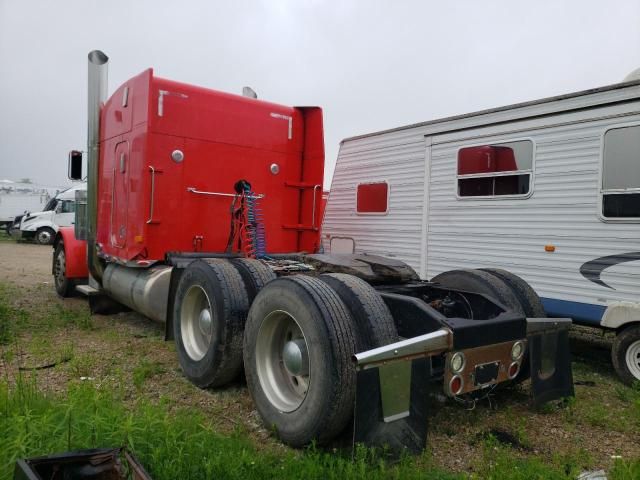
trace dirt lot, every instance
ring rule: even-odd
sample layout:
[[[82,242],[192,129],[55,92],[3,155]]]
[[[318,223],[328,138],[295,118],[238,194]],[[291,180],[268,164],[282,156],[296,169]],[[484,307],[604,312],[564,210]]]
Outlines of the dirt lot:
[[[110,316],[88,315],[86,302],[80,298],[61,300],[55,295],[50,272],[51,248],[2,240],[0,244],[0,302],[6,302],[29,318],[29,328],[21,330],[14,341],[3,347],[0,378],[15,378],[20,369],[56,364],[38,371],[38,382],[51,391],[64,392],[69,381],[81,379],[124,390],[131,401],[141,397],[182,407],[196,408],[212,419],[220,432],[244,432],[261,448],[277,450],[286,449],[263,429],[242,380],[229,388],[203,391],[191,385],[181,374],[172,342],[163,342],[163,327],[133,312]],[[606,348],[606,340],[593,341],[582,336],[573,342],[576,399],[562,404],[548,405],[540,411],[532,411],[528,404],[528,385],[499,392],[472,407],[445,401],[431,420],[427,456],[436,465],[459,472],[472,472],[486,456],[487,437],[490,433],[498,441],[509,445],[514,456],[552,461],[578,462],[584,469],[609,468],[617,456],[627,459],[640,458],[640,391],[623,386],[614,376]]]

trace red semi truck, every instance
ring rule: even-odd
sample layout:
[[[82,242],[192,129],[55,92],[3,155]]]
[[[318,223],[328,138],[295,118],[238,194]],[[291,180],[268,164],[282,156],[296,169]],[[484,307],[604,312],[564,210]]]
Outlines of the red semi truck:
[[[426,440],[429,390],[437,389],[449,396],[476,399],[503,385],[531,377],[533,400],[538,403],[574,394],[566,334],[571,320],[546,318],[536,293],[521,279],[503,270],[457,270],[440,275],[433,282],[424,281],[405,263],[372,255],[326,255],[319,253],[323,198],[324,145],[321,108],[287,107],[243,96],[232,95],[156,77],[150,68],[128,81],[106,99],[107,56],[98,50],[89,53],[89,109],[87,159],[88,192],[79,194],[74,228],[62,228],[55,238],[52,270],[57,291],[63,298],[78,291],[88,296],[93,311],[112,304],[124,305],[165,324],[166,339],[174,339],[184,376],[201,388],[220,387],[244,372],[255,406],[267,426],[287,444],[298,447],[313,441],[328,442],[353,424],[355,442],[421,450]],[[82,153],[70,153],[69,177],[82,178]]]

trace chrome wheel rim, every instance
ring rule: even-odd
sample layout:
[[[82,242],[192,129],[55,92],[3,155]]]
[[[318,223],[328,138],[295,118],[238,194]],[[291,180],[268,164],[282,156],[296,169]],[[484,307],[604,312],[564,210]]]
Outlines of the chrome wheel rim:
[[[51,236],[50,232],[46,230],[41,230],[43,231],[38,232],[37,237],[38,243],[43,244],[48,244],[51,240]]]
[[[262,389],[269,401],[279,410],[283,412],[292,412],[299,408],[306,397],[310,384],[310,362],[308,352],[308,343],[300,326],[294,317],[285,311],[277,310],[266,316],[261,325],[258,333],[255,352],[257,372]]]
[[[63,284],[65,280],[66,266],[66,259],[64,249],[61,249],[58,254],[56,258],[54,272],[54,278],[57,286],[59,287]]]
[[[197,361],[201,360],[206,354],[209,348],[214,332],[214,325],[211,304],[207,295],[203,288],[198,285],[193,285],[187,291],[183,300],[180,312],[181,336],[184,347],[187,354],[192,360]]]
[[[637,340],[629,346],[626,352],[626,363],[629,370],[632,375],[638,380],[640,380],[640,340]]]

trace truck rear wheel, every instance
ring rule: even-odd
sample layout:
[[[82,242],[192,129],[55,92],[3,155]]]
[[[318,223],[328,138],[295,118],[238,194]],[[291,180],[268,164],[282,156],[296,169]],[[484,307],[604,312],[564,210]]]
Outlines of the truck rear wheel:
[[[512,273],[502,269],[488,268],[479,269],[489,273],[499,278],[510,287],[513,293],[518,299],[524,311],[525,315],[529,318],[546,318],[546,313],[542,303],[538,295],[528,283],[520,277]]]
[[[371,285],[359,278],[348,274],[335,273],[322,275],[318,278],[328,284],[340,297],[349,311],[357,329],[357,336],[356,340],[358,351],[363,351],[399,341],[397,330],[392,316],[385,302]]]
[[[177,286],[173,314],[174,335],[179,361],[185,376],[193,383],[201,388],[222,386],[237,377],[242,368],[242,337],[249,303],[246,290],[239,273],[229,262],[212,260],[197,260],[188,265],[184,271]]]
[[[248,387],[257,409],[267,427],[274,430],[283,442],[298,448],[313,441],[325,443],[333,438],[345,428],[352,414],[355,391],[355,370],[351,362],[356,346],[356,329],[346,307],[335,291],[320,279],[299,275],[276,279],[266,285],[256,297],[249,312],[244,339],[244,361]]]
[[[258,293],[267,283],[277,278],[277,276],[273,270],[259,260],[244,258],[237,258],[232,260],[231,261],[232,265],[238,270],[244,282],[249,299],[249,304],[251,304]]]
[[[485,271],[468,269],[461,269],[444,272],[432,278],[432,282],[441,284],[445,288],[464,290],[484,294],[496,300],[508,308],[521,315],[525,316],[525,309],[509,285],[497,276]]]
[[[37,230],[34,237],[36,242],[41,245],[48,245],[52,244],[55,237],[55,231],[48,227],[42,227]]]
[[[54,283],[57,294],[64,298],[71,297],[75,286],[75,282],[66,276],[66,258],[63,241],[60,241],[56,246],[53,257],[53,269]]]
[[[640,382],[640,323],[626,327],[617,334],[613,344],[611,355],[613,364],[616,372],[625,384],[631,385],[635,382]]]

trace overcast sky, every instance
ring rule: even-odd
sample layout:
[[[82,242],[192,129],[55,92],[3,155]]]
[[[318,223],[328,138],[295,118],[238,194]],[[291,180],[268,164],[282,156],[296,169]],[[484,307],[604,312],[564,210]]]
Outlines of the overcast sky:
[[[250,1],[0,0],[0,179],[30,177],[39,184],[66,185],[67,150],[86,146],[86,52],[98,48],[110,56],[109,91],[149,66],[158,76],[235,93],[248,84],[264,99],[289,105],[318,105],[324,107],[327,185],[334,167],[340,140],[357,134],[619,82],[640,64],[640,0],[579,1],[458,0],[454,1],[256,0]]]

